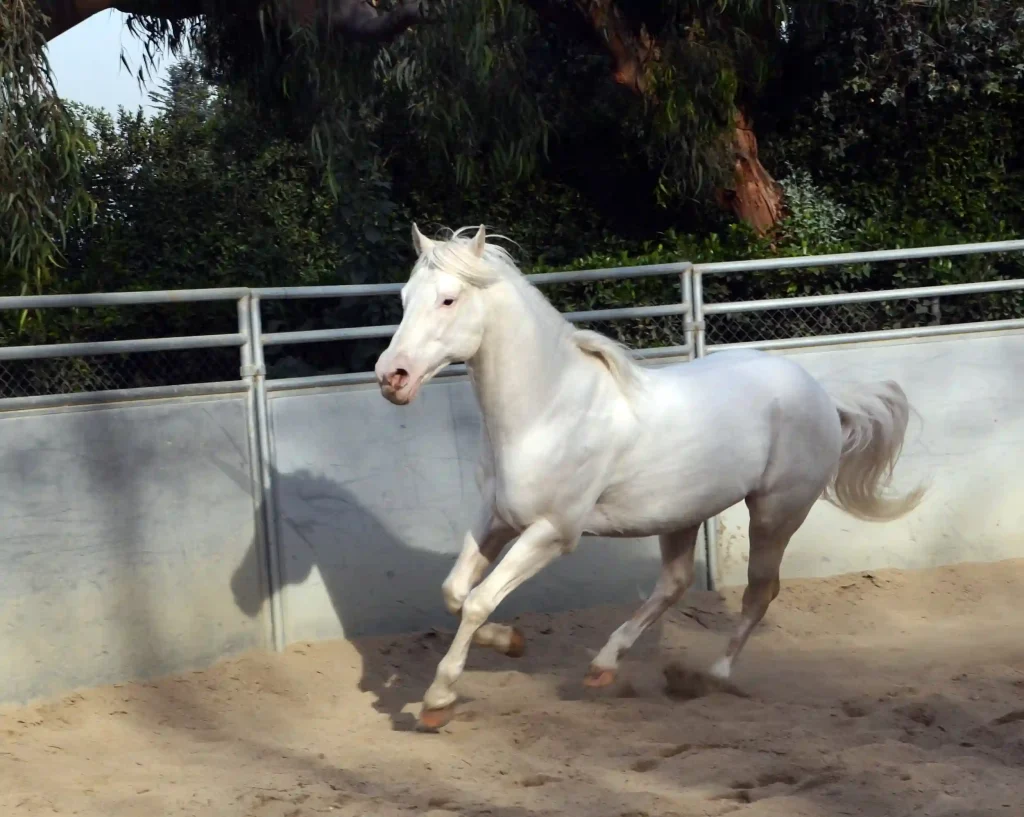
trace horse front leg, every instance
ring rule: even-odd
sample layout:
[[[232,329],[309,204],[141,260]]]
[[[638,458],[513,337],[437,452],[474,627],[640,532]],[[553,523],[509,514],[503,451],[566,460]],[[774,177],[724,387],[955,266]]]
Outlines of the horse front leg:
[[[496,515],[492,501],[485,501],[472,528],[466,533],[462,549],[452,569],[442,584],[442,593],[446,607],[452,614],[460,617],[463,605],[467,597],[515,534],[514,530]],[[519,630],[509,625],[489,623],[480,627],[473,636],[473,643],[491,648],[510,657],[519,657],[525,652],[525,638]]]
[[[438,665],[434,681],[425,693],[420,718],[421,725],[430,729],[440,728],[451,720],[457,696],[453,688],[464,670],[470,646],[495,609],[512,591],[542,570],[564,552],[575,544],[575,540],[568,542],[564,533],[547,520],[539,520],[528,527],[511,547],[505,557],[479,585],[469,593],[461,607],[460,625],[449,649]]]

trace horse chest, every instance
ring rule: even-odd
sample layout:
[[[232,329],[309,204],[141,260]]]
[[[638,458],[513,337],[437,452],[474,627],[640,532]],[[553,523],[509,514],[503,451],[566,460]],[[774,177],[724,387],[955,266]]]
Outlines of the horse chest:
[[[585,511],[580,505],[586,502],[585,497],[593,493],[590,481],[596,469],[567,458],[542,458],[522,454],[518,456],[500,457],[495,464],[495,507],[501,517],[519,529],[523,529],[540,517],[573,517]]]

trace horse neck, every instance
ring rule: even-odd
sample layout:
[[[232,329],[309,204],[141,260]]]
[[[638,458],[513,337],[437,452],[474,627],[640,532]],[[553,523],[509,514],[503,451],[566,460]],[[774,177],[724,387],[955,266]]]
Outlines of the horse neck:
[[[573,345],[568,341],[572,328],[542,297],[526,290],[523,285],[510,282],[494,287],[487,295],[493,299],[489,307],[485,332],[478,352],[467,365],[487,428],[494,442],[507,438],[526,428],[555,398],[567,367],[572,361]]]

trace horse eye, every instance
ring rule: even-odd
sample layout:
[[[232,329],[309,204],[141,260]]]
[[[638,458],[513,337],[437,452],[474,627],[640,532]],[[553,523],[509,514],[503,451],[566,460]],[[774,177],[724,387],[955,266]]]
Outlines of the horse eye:
[[[443,302],[444,307],[445,306],[452,306],[454,303],[455,299],[453,298],[446,298]]]

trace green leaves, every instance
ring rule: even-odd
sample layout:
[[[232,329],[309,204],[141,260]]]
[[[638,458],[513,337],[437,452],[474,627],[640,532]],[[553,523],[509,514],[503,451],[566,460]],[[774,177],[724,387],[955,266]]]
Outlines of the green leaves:
[[[91,149],[91,140],[55,94],[49,67],[44,55],[43,16],[33,0],[6,0],[0,6],[0,290],[10,293],[41,292],[63,260],[62,249],[67,229],[92,217],[93,203],[80,185],[82,163]]]

